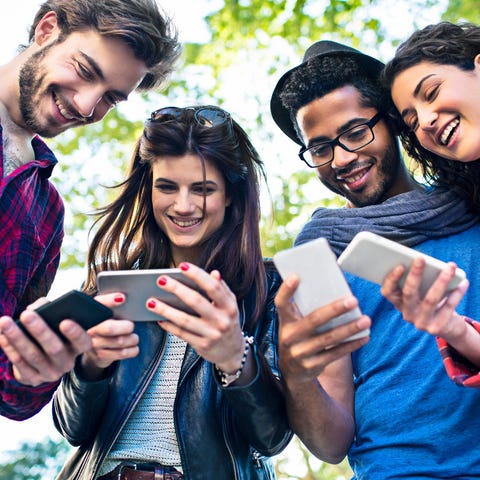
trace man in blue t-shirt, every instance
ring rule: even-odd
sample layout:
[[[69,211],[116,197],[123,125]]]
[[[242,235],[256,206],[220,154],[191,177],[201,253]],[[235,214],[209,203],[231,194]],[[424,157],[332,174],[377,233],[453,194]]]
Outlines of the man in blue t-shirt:
[[[480,428],[480,390],[460,387],[450,380],[443,366],[435,337],[406,322],[400,313],[381,294],[379,286],[353,276],[348,276],[354,297],[340,299],[302,318],[290,300],[299,281],[293,276],[285,280],[276,299],[281,324],[279,334],[280,364],[285,385],[291,426],[304,443],[319,459],[332,463],[340,462],[347,454],[356,478],[372,480],[403,479],[465,479],[480,478],[480,455],[474,447]],[[323,184],[346,199],[345,209],[317,209],[297,238],[296,245],[324,236],[339,255],[357,232],[365,230],[374,232],[446,261],[453,261],[467,272],[471,284],[456,310],[480,319],[480,301],[475,293],[480,286],[476,264],[476,247],[480,239],[480,225],[464,201],[451,192],[426,187],[413,179],[403,162],[390,111],[391,101],[380,80],[383,63],[349,47],[331,41],[319,41],[306,50],[303,62],[283,75],[272,94],[271,109],[274,120],[286,135],[301,146],[300,158],[315,171]],[[358,304],[364,315],[352,322],[324,333],[316,332],[317,327]],[[351,335],[369,327],[371,336],[348,342],[341,342]]]

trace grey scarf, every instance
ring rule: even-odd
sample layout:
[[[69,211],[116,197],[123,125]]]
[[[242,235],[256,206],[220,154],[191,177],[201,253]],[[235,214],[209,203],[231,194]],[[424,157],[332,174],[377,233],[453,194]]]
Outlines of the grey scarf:
[[[437,238],[459,233],[469,228],[478,222],[479,217],[470,211],[469,207],[465,201],[452,192],[445,190],[433,189],[429,191],[412,191],[394,196],[381,204],[358,208],[349,208],[335,209],[319,208],[314,212],[310,221],[305,225],[295,241],[295,245],[299,245],[308,241],[321,237],[326,237],[335,253],[339,255],[358,232],[363,231],[369,231],[383,236],[408,246],[413,246],[429,239]]]

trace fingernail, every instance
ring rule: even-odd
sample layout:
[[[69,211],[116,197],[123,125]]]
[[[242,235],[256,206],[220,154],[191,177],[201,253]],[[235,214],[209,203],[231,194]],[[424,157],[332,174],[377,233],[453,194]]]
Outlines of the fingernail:
[[[369,320],[365,317],[360,317],[360,318],[356,323],[359,328],[364,329],[368,327],[369,325]]]
[[[347,297],[349,298],[344,299],[343,303],[346,308],[351,308],[355,306],[356,306],[356,299],[351,297]]]
[[[6,332],[4,333],[9,333],[13,331],[14,329],[14,327],[13,323],[8,323],[6,326],[2,327],[1,332],[1,333]]]
[[[167,278],[165,276],[161,276],[158,280],[158,285],[163,286],[165,286],[167,282]]]
[[[189,267],[189,265],[187,263],[183,262],[180,265],[180,269],[183,271],[188,271]]]
[[[122,303],[124,300],[124,296],[122,295],[118,295],[114,297],[114,302],[118,303]]]
[[[70,324],[66,324],[68,325],[62,327],[64,333],[73,333],[74,328],[75,329],[74,325]],[[86,331],[89,328],[85,328]]]
[[[156,304],[156,303],[153,299],[149,299],[151,300],[148,300],[147,305],[148,308],[155,308]]]

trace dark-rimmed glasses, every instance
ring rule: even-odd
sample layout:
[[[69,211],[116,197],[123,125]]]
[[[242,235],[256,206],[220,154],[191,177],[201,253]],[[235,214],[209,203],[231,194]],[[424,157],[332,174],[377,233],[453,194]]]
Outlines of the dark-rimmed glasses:
[[[337,145],[348,152],[354,152],[370,144],[375,138],[373,128],[379,121],[383,115],[380,111],[367,122],[355,126],[343,132],[332,140],[315,144],[309,147],[302,147],[298,155],[310,168],[317,168],[328,164],[332,162],[334,158],[334,147]]]
[[[178,107],[166,107],[158,109],[151,113],[150,117],[150,121],[157,122],[182,121],[183,112],[190,110],[194,112],[193,117],[197,124],[204,127],[213,127],[221,125],[228,121],[230,117],[229,113],[216,106],[200,106],[198,107],[186,107],[182,108]]]

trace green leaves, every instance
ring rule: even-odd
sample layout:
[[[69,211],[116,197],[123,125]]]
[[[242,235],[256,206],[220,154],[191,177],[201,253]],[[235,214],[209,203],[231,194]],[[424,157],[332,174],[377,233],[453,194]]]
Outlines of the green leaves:
[[[0,466],[0,480],[38,480],[53,479],[59,471],[62,465],[66,459],[70,448],[66,441],[62,440],[56,441],[46,437],[43,442],[31,443],[24,443],[20,445],[19,449],[4,454]]]

